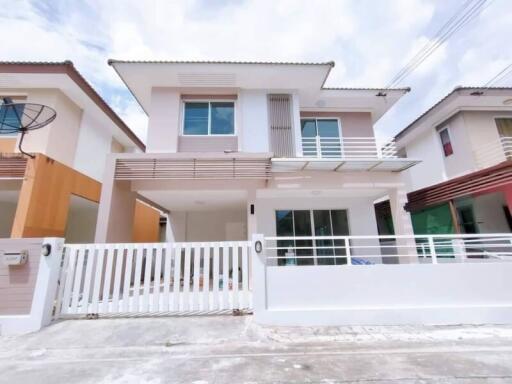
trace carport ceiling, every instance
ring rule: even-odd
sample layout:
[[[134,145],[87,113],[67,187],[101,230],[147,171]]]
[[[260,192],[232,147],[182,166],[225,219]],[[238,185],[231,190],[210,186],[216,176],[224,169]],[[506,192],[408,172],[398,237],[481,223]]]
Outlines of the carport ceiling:
[[[158,191],[150,191],[138,190],[139,194],[171,211],[212,211],[224,209],[245,209],[247,197],[246,191],[225,191],[203,190]]]

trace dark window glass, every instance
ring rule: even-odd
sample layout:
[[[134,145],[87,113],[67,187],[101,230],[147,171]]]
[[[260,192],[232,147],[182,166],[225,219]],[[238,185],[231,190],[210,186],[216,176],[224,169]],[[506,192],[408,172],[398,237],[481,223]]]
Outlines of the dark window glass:
[[[211,102],[211,134],[216,135],[230,135],[234,134],[234,103],[230,102]]]
[[[332,236],[332,229],[329,210],[316,210],[313,212],[314,218],[315,236]],[[320,257],[322,256],[334,256],[333,247],[333,240],[315,240],[317,248],[318,264],[321,265],[330,265],[334,264],[334,260],[332,257],[330,258]]]
[[[331,213],[331,217],[333,229],[333,236],[349,236],[349,228],[347,212],[346,210],[332,210]],[[335,240],[334,243],[336,247],[334,251],[336,256],[346,256],[346,251],[345,244],[344,240]],[[346,264],[347,262],[346,258],[336,258],[335,261],[336,264]]]
[[[202,102],[196,102],[188,103],[188,101],[185,105],[184,122],[184,127],[183,131],[184,135],[208,135],[208,126],[209,104]]]
[[[280,210],[276,212],[276,234],[280,237],[285,237],[294,236],[293,219],[293,214],[291,210]],[[278,256],[285,256],[288,251],[287,247],[293,249],[294,245],[294,240],[277,240],[277,247],[284,247],[276,252]],[[278,265],[286,265],[286,259],[278,259]]]
[[[460,229],[461,233],[470,234],[474,234],[479,233],[478,230],[477,224],[475,220],[472,202],[468,201],[463,201],[460,206],[456,206],[456,210],[458,214],[459,222]],[[456,205],[458,205],[456,200]]]
[[[301,120],[301,127],[302,137],[313,137],[317,136],[316,124],[315,120],[309,120],[303,119],[305,120]]]
[[[449,155],[453,154],[453,150],[450,137],[449,134],[448,129],[444,129],[439,132],[439,134],[441,139],[442,147],[443,145],[443,150],[445,157],[449,156]]]
[[[338,121],[334,119],[332,120],[320,119],[322,120],[317,120],[318,136],[323,137],[331,137],[335,138],[339,137]]]
[[[312,236],[311,227],[311,218],[309,210],[298,210],[294,212],[294,216],[295,236]],[[296,256],[309,256],[311,257],[305,258],[301,258],[297,259],[297,265],[310,265],[314,264],[313,258],[311,256],[313,256],[313,245],[312,240],[296,240],[296,247],[303,248],[305,249],[296,249]]]

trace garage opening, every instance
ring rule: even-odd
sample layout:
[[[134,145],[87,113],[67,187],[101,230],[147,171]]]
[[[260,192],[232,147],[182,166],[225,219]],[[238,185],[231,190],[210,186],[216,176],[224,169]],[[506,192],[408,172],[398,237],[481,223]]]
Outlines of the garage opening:
[[[98,210],[98,203],[91,201],[75,195],[71,195],[65,234],[66,243],[93,243],[95,235],[96,225]]]

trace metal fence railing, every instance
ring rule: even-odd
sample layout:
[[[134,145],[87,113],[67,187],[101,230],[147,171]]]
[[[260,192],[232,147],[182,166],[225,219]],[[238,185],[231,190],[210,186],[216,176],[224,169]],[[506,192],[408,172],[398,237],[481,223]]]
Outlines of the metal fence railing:
[[[302,147],[303,157],[324,158],[340,158],[363,159],[372,159],[376,158],[380,159],[397,158],[396,146],[393,139],[386,140],[380,147],[375,138],[371,137],[323,137],[317,136],[315,137],[302,137]]]
[[[385,236],[308,236],[286,237],[265,237],[265,246],[267,265],[360,265],[383,264],[421,263],[437,264],[442,263],[485,262],[505,262],[512,261],[512,234],[487,234],[465,235],[446,234],[446,235]]]

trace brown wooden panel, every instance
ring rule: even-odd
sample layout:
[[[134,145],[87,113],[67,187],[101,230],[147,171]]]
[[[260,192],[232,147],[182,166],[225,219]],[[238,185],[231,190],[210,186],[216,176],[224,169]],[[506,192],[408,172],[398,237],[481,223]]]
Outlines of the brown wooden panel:
[[[43,155],[38,154],[35,159],[29,159],[26,168],[25,178],[21,188],[11,236],[15,238],[26,237],[64,236],[68,215],[70,199],[72,194],[82,197],[95,202],[99,202],[101,190],[100,183],[66,166]]]
[[[132,238],[134,242],[158,242],[160,237],[160,213],[153,208],[137,200],[135,207],[134,220]]]

